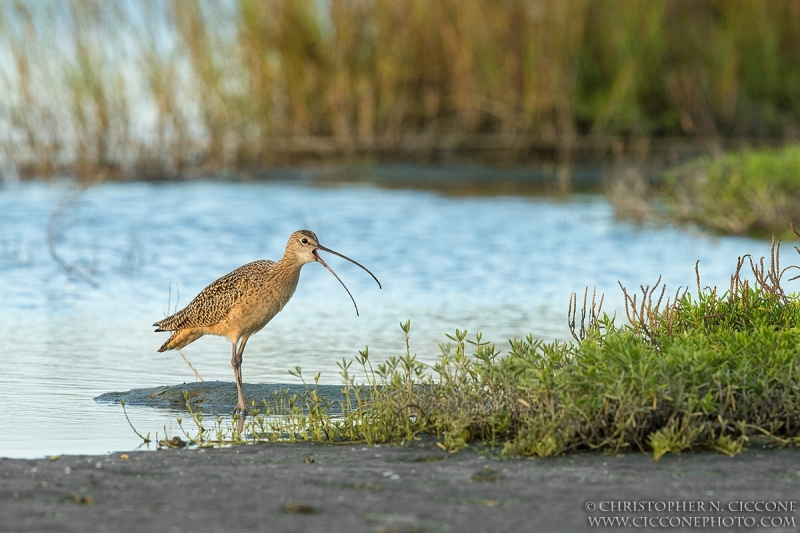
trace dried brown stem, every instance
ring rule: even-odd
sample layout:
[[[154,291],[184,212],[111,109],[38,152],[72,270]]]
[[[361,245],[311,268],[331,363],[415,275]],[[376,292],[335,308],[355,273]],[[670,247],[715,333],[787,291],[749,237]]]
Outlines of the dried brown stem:
[[[203,382],[204,380],[201,376],[195,369],[185,356],[182,354],[181,350],[177,350],[180,355],[184,361],[189,367],[195,375],[199,381]]]
[[[577,293],[571,293],[568,309],[568,323],[572,336],[578,342],[582,342],[586,337],[587,331],[598,324],[601,315],[604,298],[604,294],[601,293],[599,303],[597,300],[596,286],[593,290],[590,306],[588,300],[588,287],[586,287],[584,292],[583,305],[581,311],[581,318],[579,324],[577,321]]]

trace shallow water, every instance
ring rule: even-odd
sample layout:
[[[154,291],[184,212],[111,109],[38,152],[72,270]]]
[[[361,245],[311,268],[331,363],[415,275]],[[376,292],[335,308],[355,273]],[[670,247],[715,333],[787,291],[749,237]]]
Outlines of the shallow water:
[[[4,427],[0,457],[30,457],[67,453],[98,453],[134,449],[140,442],[128,426],[118,405],[100,405],[91,399],[104,392],[193,381],[194,376],[176,352],[156,353],[167,333],[154,334],[151,324],[175,309],[187,304],[205,285],[242,264],[259,258],[280,259],[287,237],[298,228],[313,229],[323,244],[364,264],[382,281],[383,290],[361,269],[332,255],[327,260],[353,293],[361,314],[358,318],[345,290],[318,264],[305,266],[297,292],[283,311],[247,344],[243,368],[245,382],[297,382],[287,371],[299,365],[308,379],[321,372],[320,383],[340,383],[336,361],[350,359],[368,344],[373,362],[404,352],[400,322],[412,319],[411,346],[421,360],[433,361],[444,336],[457,328],[478,332],[504,348],[508,339],[532,334],[543,339],[571,339],[566,322],[568,295],[588,285],[606,293],[605,311],[625,317],[618,281],[631,288],[652,283],[662,274],[671,294],[681,285],[695,287],[694,264],[699,258],[703,284],[727,286],[738,255],[768,253],[768,243],[742,238],[713,238],[668,227],[638,226],[614,220],[611,206],[600,196],[577,196],[567,203],[539,197],[445,197],[429,192],[384,190],[361,185],[320,188],[278,183],[199,182],[166,184],[112,183],[95,186],[71,203],[74,189],[67,183],[25,183],[0,187],[0,427]],[[206,380],[232,380],[228,340],[206,336],[182,351]],[[128,412],[139,432],[176,431],[174,412],[131,406]],[[53,247],[66,263],[92,272],[83,281],[67,274],[48,254],[48,222]]]

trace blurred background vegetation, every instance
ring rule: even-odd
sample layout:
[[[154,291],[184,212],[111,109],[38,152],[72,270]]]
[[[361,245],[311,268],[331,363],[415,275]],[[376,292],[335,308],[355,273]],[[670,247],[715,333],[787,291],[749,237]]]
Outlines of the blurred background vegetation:
[[[280,165],[332,161],[396,161],[444,162],[461,159],[496,164],[551,164],[565,168],[583,160],[612,159],[626,153],[683,160],[682,153],[719,155],[724,149],[746,145],[779,145],[800,138],[800,4],[791,0],[752,1],[736,0],[437,0],[146,0],[138,3],[86,0],[29,2],[5,0],[0,5],[0,148],[4,165],[24,178],[69,174],[81,179],[110,178],[158,179],[213,172],[252,172]]]

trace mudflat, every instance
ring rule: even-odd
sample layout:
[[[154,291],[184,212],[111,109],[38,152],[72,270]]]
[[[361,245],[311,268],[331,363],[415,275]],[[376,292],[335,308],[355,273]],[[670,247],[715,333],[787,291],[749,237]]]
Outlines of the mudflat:
[[[220,449],[176,449],[24,460],[0,459],[0,532],[201,532],[206,531],[347,532],[491,532],[619,530],[625,522],[636,529],[748,530],[797,531],[797,501],[800,497],[800,450],[754,447],[734,457],[708,452],[666,456],[656,463],[647,453],[618,456],[587,454],[545,459],[499,459],[484,447],[446,453],[429,440],[411,447],[269,443]]]

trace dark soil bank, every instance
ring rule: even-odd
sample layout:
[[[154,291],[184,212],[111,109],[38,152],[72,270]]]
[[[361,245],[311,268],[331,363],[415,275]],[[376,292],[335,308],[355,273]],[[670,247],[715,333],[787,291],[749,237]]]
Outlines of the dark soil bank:
[[[656,464],[648,454],[633,454],[622,457],[579,455],[546,460],[495,460],[470,449],[449,455],[430,442],[411,448],[354,445],[266,444],[215,450],[182,449],[99,456],[63,456],[57,459],[22,460],[0,459],[0,531],[106,532],[295,531],[355,532],[464,531],[582,531],[592,529],[589,519],[638,518],[638,529],[681,529],[674,520],[694,520],[694,531],[713,529],[713,522],[702,528],[700,520],[719,520],[717,530],[797,531],[797,500],[800,495],[800,449],[752,449],[732,458],[712,453],[669,455]],[[746,502],[776,502],[784,507],[769,512],[748,511]],[[619,511],[620,502],[639,502],[650,509]],[[766,528],[759,523],[764,517],[787,526]],[[661,526],[641,527],[643,519],[662,520]],[[656,508],[672,504],[672,510]]]

